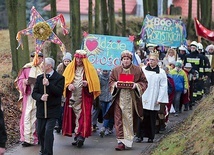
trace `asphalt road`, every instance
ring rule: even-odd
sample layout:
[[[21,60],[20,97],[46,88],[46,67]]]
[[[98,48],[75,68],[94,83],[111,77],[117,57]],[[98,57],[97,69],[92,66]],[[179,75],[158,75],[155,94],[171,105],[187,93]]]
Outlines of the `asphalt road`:
[[[179,123],[183,121],[194,109],[190,111],[187,111],[183,112],[177,117],[176,117],[172,114],[170,114],[169,120],[170,120],[164,133],[158,134],[155,135],[154,143],[147,143],[147,139],[146,137],[142,143],[133,143],[133,147],[131,149],[123,151],[115,151],[115,147],[117,144],[115,136],[115,133],[109,135],[102,138],[99,136],[98,132],[93,133],[92,136],[86,139],[83,147],[81,149],[71,145],[72,141],[73,143],[73,137],[67,137],[63,136],[60,134],[54,133],[55,138],[54,145],[54,155],[122,155],[146,155],[150,154],[151,149],[157,146],[159,141],[163,138],[165,137],[165,135],[174,130],[175,126]],[[6,155],[37,155],[39,154],[40,146],[36,145],[36,146],[27,147],[23,148],[21,144],[19,144],[10,149],[9,148],[5,154]],[[99,126],[101,125],[100,123]]]

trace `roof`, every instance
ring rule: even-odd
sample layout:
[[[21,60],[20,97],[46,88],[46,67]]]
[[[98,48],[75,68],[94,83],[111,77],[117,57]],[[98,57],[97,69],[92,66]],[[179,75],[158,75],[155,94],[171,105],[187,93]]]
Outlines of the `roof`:
[[[57,0],[56,3],[57,12],[64,13],[68,13],[69,11],[69,0]],[[136,0],[125,0],[125,4],[126,14],[135,14],[136,10]],[[88,0],[80,0],[80,13],[83,14],[88,14]],[[115,13],[118,13],[121,9],[122,11],[122,1],[120,0],[115,0],[115,7],[114,5],[115,9]],[[50,4],[46,6],[45,5],[44,10],[50,11]],[[93,7],[95,7],[95,0],[91,0],[93,1]]]

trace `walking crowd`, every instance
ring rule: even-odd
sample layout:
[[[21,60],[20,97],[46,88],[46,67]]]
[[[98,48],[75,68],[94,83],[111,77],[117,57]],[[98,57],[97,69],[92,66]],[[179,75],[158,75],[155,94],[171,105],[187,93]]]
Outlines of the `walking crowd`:
[[[31,52],[31,58],[37,57],[37,61],[32,61],[23,67],[15,81],[16,86],[20,93],[20,100],[22,103],[22,113],[20,121],[20,139],[23,147],[29,147],[37,144],[41,146],[40,155],[53,155],[54,130],[64,136],[74,137],[72,145],[79,148],[83,147],[85,140],[95,132],[99,132],[100,138],[104,138],[115,131],[117,143],[115,147],[115,151],[121,151],[133,147],[133,142],[140,143],[146,138],[148,143],[153,143],[155,134],[165,130],[168,122],[170,113],[178,117],[185,111],[191,110],[194,105],[200,102],[203,96],[210,92],[210,87],[214,85],[214,45],[210,45],[204,49],[202,44],[193,41],[186,46],[182,45],[178,48],[168,47],[163,47],[152,44],[147,44],[144,46],[135,46],[135,53],[126,50],[121,53],[121,64],[110,70],[105,70],[95,69],[87,57],[86,51],[82,50],[76,50],[73,59],[68,51],[64,56],[60,64],[55,68],[55,62],[51,57],[44,58],[42,53]],[[0,154],[3,154],[5,145],[0,140]],[[138,61],[138,65],[132,63],[135,57]],[[103,124],[100,130],[97,124],[98,122]],[[3,130],[3,125],[4,121],[0,121],[1,124],[0,129]],[[6,142],[6,133],[0,131],[4,136]]]

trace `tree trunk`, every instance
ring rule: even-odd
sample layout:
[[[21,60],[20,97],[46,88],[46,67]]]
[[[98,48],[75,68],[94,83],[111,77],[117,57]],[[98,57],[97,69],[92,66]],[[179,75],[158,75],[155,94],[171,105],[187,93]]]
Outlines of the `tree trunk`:
[[[81,41],[81,30],[80,13],[80,1],[78,0],[70,0],[70,7],[71,15],[70,13],[71,18],[70,23],[70,27],[72,46],[72,51],[77,51],[75,50],[80,49]]]
[[[124,36],[125,38],[126,34],[126,18],[125,5],[125,0],[122,0],[122,27],[123,25],[122,36]]]
[[[94,23],[95,27],[95,34],[99,34],[100,32],[100,0],[95,0],[95,25]]]
[[[197,19],[200,20],[201,19],[200,14],[201,16],[200,11],[200,0],[197,0]]]
[[[16,12],[17,18],[17,30],[19,31],[25,29],[26,29],[26,0],[19,0],[17,4],[17,14]],[[20,70],[23,66],[25,64],[28,62],[29,62],[29,51],[28,40],[28,36],[22,36],[23,47],[23,51],[20,47],[18,50],[18,70]]]
[[[188,13],[187,27],[187,38],[189,36],[188,33],[190,32],[192,20],[192,0],[189,0]]]
[[[102,0],[100,4],[101,4],[101,19],[102,23],[101,21],[102,25],[102,30],[104,35],[108,34],[108,17],[107,4],[106,0]]]
[[[211,13],[212,8],[212,2],[211,0],[203,1],[202,0],[200,1],[201,3],[200,2],[201,8],[201,21],[202,25],[203,25],[207,28],[209,28],[210,24],[211,20],[212,22],[211,18],[212,14],[211,16],[212,12]]]
[[[89,0],[88,3],[89,3],[88,14],[88,21],[89,29],[89,33],[93,33],[93,11],[92,4],[93,6],[92,0]]]
[[[208,7],[209,5],[209,10],[210,14],[209,15],[209,20],[208,18],[209,22],[208,25],[208,29],[212,29],[212,0],[209,0],[209,4]]]
[[[58,46],[56,44],[52,43],[51,44],[51,54],[50,52],[51,57],[55,60],[57,60],[57,50]],[[56,0],[51,0],[51,18],[57,16],[56,7]],[[57,34],[56,30],[57,28],[56,29],[57,25],[53,30],[54,33]],[[59,62],[55,61],[56,64],[59,64],[57,63]],[[45,51],[43,52],[47,52],[49,51]]]
[[[149,10],[151,15],[156,16],[157,16],[158,12],[157,14],[158,7],[158,3],[157,0],[152,0],[154,1],[148,0]]]
[[[115,19],[114,4],[114,0],[108,0],[108,4],[109,14],[109,34],[111,35],[115,35]]]
[[[168,0],[163,0],[163,15],[168,15]]]
[[[143,0],[143,4],[144,12],[144,19],[146,15],[150,13],[149,12],[148,0]]]
[[[16,14],[17,10],[17,1],[15,0],[7,0],[6,1],[5,0],[6,4],[8,19],[8,24],[10,40],[10,45],[12,56],[12,70],[11,72],[12,76],[16,77],[19,70],[18,69],[18,53],[16,49],[18,45],[16,38],[17,30],[17,23],[16,16],[13,15]]]

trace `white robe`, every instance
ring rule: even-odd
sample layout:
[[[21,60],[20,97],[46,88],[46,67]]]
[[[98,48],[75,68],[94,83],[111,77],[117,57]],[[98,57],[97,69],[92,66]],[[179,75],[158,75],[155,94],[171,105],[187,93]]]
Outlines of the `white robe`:
[[[167,78],[166,74],[164,70],[160,68],[160,72],[158,75],[157,73],[153,71],[149,71],[145,69],[146,67],[147,66],[143,66],[142,69],[145,75],[148,82],[148,86],[144,93],[143,92],[142,99],[143,109],[152,110],[160,111],[160,104],[157,104],[157,102],[164,103],[168,104],[168,85]]]

